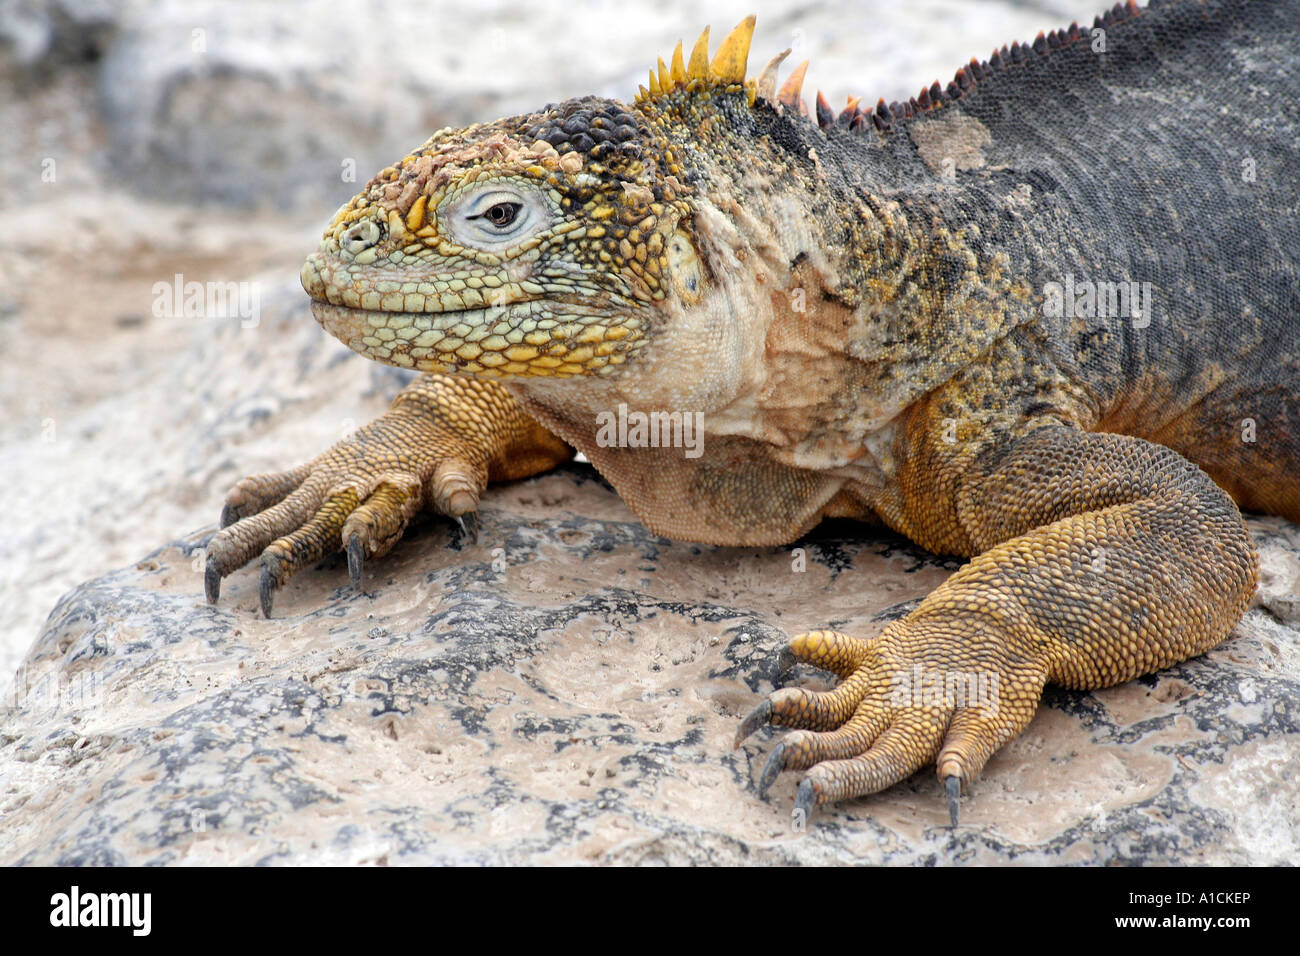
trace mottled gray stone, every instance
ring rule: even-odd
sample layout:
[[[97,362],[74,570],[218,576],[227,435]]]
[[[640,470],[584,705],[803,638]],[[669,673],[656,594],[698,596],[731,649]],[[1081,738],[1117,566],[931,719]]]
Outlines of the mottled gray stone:
[[[0,722],[0,862],[29,864],[284,863],[758,863],[762,862],[1268,864],[1295,860],[1300,770],[1300,642],[1266,607],[1253,607],[1233,639],[1203,657],[1124,686],[1094,693],[1052,691],[1029,731],[994,758],[964,804],[964,826],[952,831],[930,770],[883,794],[817,812],[804,834],[790,830],[795,775],[785,775],[765,801],[749,788],[774,736],[765,730],[738,751],[729,747],[739,716],[766,691],[785,634],[827,623],[865,636],[902,614],[954,567],[894,537],[836,524],[806,542],[808,571],[795,574],[788,550],[699,547],[660,539],[633,521],[599,478],[581,464],[494,492],[484,505],[479,545],[467,545],[442,522],[428,521],[368,572],[365,593],[350,589],[342,561],[331,561],[292,580],[270,622],[257,617],[254,573],[231,577],[217,607],[201,601],[199,533],[65,595],[30,651]],[[1295,555],[1296,527],[1268,518],[1253,523],[1265,554]],[[1263,594],[1266,606],[1296,582],[1278,579]],[[825,676],[802,670],[790,679],[825,683]]]
[[[128,5],[128,0],[0,0],[0,64],[25,69],[46,68],[93,61],[99,58],[112,39]]]

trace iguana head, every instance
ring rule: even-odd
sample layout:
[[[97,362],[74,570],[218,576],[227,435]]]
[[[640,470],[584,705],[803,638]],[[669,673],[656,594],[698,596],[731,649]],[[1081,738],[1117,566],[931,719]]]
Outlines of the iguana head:
[[[703,297],[710,278],[694,237],[694,199],[680,138],[684,117],[673,103],[690,96],[702,103],[729,97],[753,103],[754,84],[743,79],[753,23],[752,16],[728,37],[710,64],[706,32],[686,65],[681,48],[632,105],[596,98],[574,99],[531,114],[460,129],[443,129],[410,155],[379,173],[335,216],[301,274],[318,322],[353,349],[375,360],[420,370],[496,376],[608,375],[652,340],[670,315],[680,315]]]

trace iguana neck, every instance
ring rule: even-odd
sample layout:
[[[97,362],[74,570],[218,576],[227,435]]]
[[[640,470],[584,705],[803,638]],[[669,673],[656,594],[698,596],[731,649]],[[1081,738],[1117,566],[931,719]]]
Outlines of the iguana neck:
[[[688,224],[708,280],[702,300],[690,303],[690,312],[662,319],[672,330],[615,375],[584,382],[522,382],[512,388],[532,402],[573,420],[618,406],[701,412],[709,435],[742,437],[762,445],[776,461],[801,467],[834,468],[861,460],[870,439],[910,404],[966,366],[1026,315],[1025,290],[1015,291],[996,265],[977,261],[960,229],[949,226],[931,200],[880,195],[848,149],[828,144],[813,125],[760,102],[750,109],[738,98],[718,98],[712,123],[672,124],[695,211]]]

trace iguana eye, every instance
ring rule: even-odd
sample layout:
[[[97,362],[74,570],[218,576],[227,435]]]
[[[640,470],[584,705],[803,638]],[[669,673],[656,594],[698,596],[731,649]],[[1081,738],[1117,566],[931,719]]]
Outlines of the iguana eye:
[[[514,222],[518,212],[522,207],[522,203],[502,202],[492,206],[478,217],[469,218],[485,218],[494,226],[501,228],[506,228]]]
[[[554,218],[551,204],[536,190],[498,182],[492,182],[468,190],[439,212],[451,237],[467,245],[489,250],[507,248],[550,226]]]

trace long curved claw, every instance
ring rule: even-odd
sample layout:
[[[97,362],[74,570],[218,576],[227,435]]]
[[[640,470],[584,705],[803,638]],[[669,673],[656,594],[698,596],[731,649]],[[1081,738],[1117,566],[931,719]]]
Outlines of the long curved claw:
[[[347,547],[347,559],[349,575],[353,588],[358,590],[362,589],[362,577],[365,556],[363,543],[360,534],[353,534],[349,539]]]
[[[225,503],[222,508],[219,521],[219,528],[223,529],[235,523],[240,518],[234,509],[229,503]]]
[[[274,572],[265,563],[261,569],[259,581],[259,598],[261,610],[265,618],[270,618],[274,600],[274,595],[277,585]]]
[[[210,556],[205,564],[204,577],[205,598],[209,604],[215,604],[219,600],[222,575],[220,569]]]
[[[764,796],[771,785],[785,768],[787,747],[784,741],[774,748],[764,765],[757,786],[757,790],[760,797]]]
[[[479,529],[477,511],[471,511],[454,517],[459,527],[462,541],[474,546],[478,544],[478,535]]]
[[[753,733],[759,728],[768,724],[772,714],[772,705],[770,699],[766,699],[750,711],[748,715],[743,719],[734,739],[733,747],[737,748]]]
[[[956,776],[947,776],[945,780],[945,787],[949,813],[952,828],[957,828],[959,824],[959,800],[961,789],[960,779]]]
[[[797,792],[793,814],[800,817],[806,822],[809,818],[813,809],[818,803],[817,795],[812,780],[806,777],[800,782]]]

